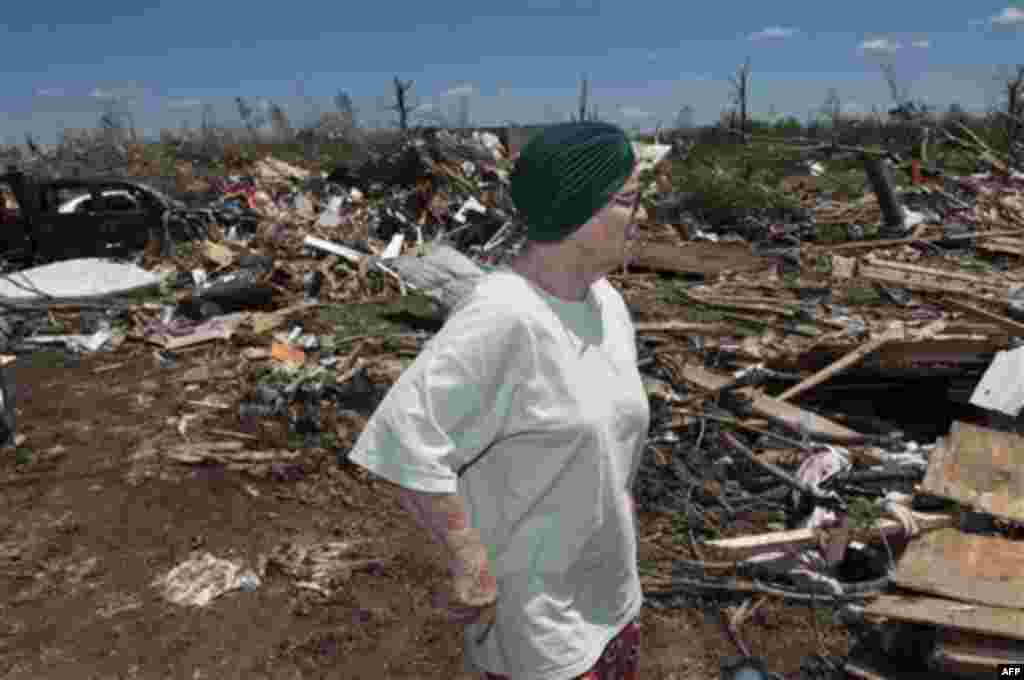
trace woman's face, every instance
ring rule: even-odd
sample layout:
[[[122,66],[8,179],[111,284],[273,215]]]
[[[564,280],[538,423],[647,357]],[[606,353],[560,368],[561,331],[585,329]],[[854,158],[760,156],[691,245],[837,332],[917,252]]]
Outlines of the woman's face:
[[[587,261],[594,270],[608,273],[623,265],[628,255],[628,248],[638,235],[638,223],[647,219],[646,211],[639,203],[640,194],[639,169],[636,169],[624,186],[616,194],[607,205],[574,235],[579,242],[579,249]]]

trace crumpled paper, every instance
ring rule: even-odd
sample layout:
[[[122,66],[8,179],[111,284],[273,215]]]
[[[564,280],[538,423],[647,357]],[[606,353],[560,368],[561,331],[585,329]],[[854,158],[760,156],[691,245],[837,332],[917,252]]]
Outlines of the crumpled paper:
[[[154,586],[160,588],[165,599],[173,603],[186,606],[207,606],[212,600],[229,591],[241,589],[252,590],[259,586],[261,582],[258,575],[251,570],[244,570],[242,566],[231,561],[218,558],[207,552],[200,556],[183,562],[153,582]]]

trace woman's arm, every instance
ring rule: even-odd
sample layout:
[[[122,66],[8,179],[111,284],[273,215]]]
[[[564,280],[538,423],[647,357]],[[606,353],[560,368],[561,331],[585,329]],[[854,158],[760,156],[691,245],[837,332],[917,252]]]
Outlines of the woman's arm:
[[[469,607],[482,607],[495,602],[497,584],[491,572],[487,552],[476,529],[469,526],[468,514],[463,500],[456,494],[439,494],[422,492],[400,487],[399,492],[399,501],[403,508],[412,514],[417,523],[431,534],[437,542],[446,548],[450,560],[449,565],[453,580],[454,604]]]

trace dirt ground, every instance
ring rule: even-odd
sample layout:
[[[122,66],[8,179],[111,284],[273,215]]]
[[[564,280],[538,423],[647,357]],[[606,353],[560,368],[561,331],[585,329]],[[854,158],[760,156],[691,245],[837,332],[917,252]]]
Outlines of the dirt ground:
[[[430,607],[432,588],[443,577],[439,551],[426,542],[395,502],[390,485],[370,478],[355,466],[338,464],[335,450],[305,448],[289,466],[253,474],[214,465],[186,465],[162,457],[160,452],[188,441],[240,441],[253,450],[286,448],[287,435],[281,424],[241,422],[236,410],[217,403],[217,381],[239,380],[237,349],[207,346],[179,354],[176,366],[163,368],[148,347],[128,344],[115,354],[89,355],[69,366],[33,357],[15,367],[21,448],[0,454],[0,677],[10,680],[168,678],[196,679],[387,678],[463,678],[460,629],[439,620]],[[257,590],[228,592],[205,607],[191,608],[165,602],[151,582],[197,551],[254,565],[280,545],[361,539],[358,556],[376,559],[369,567],[358,569],[328,595],[303,588],[285,571],[269,569]],[[660,611],[647,606],[642,615],[642,678],[679,680],[717,678],[720,659],[737,654],[717,618],[692,609]],[[807,654],[845,652],[846,637],[827,621],[815,621],[808,609],[771,603],[741,629],[753,653],[764,657],[773,671],[791,674]],[[670,560],[679,547],[643,540],[640,559],[655,562]],[[653,535],[669,518],[642,512],[641,536]]]

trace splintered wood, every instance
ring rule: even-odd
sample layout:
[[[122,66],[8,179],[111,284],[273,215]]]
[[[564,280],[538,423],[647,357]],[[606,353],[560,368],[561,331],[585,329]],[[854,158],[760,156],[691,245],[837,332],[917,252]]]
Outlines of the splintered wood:
[[[862,439],[861,434],[811,412],[803,410],[793,405],[762,394],[750,388],[738,390],[739,394],[752,399],[752,409],[760,415],[779,420],[796,429],[803,428],[810,431],[827,435],[838,441],[858,441]],[[695,364],[686,364],[679,372],[679,377],[698,386],[707,391],[718,391],[730,383],[730,379],[711,372]]]
[[[1024,662],[1024,644],[1019,641],[981,637],[958,631],[943,631],[933,654],[933,661],[935,669],[961,675],[984,674],[988,677],[996,677],[999,665]]]
[[[1000,638],[1024,639],[1024,610],[1001,607],[994,607],[936,598],[886,594],[878,596],[865,607],[865,616],[872,618],[881,618],[957,629]]]
[[[861,261],[858,267],[858,274],[861,278],[899,286],[912,290],[941,293],[954,293],[967,298],[989,301],[1004,301],[1010,293],[1010,286],[1004,280],[997,277],[984,277],[966,274],[961,272],[935,269],[886,260],[870,254]]]
[[[946,529],[917,537],[909,546],[900,560],[894,576],[895,583],[904,588],[973,603],[1004,607],[1024,608],[1024,542],[961,533],[955,529]]]
[[[822,538],[827,534],[827,530],[804,528],[707,541],[707,545],[720,551],[730,559],[741,560],[765,553],[805,549],[819,546]],[[855,530],[851,532],[851,540],[870,542],[881,540],[884,536],[891,540],[903,532],[903,527],[898,521],[890,519],[881,519],[872,526],[863,530]],[[928,531],[951,527],[956,524],[957,518],[951,515],[913,512],[913,517],[921,531]]]
[[[679,273],[715,275],[727,270],[732,271],[746,271],[766,268],[769,264],[767,260],[751,253],[749,246],[735,246],[717,243],[688,242],[683,245],[668,243],[645,243],[634,247],[630,268]]]
[[[1024,437],[1008,433],[991,430],[955,421],[947,438],[940,438],[931,456],[927,473],[921,485],[922,491],[938,496],[951,499],[979,511],[1017,521],[1024,521]]]
[[[856,349],[850,352],[832,364],[803,380],[798,384],[787,390],[776,398],[780,401],[787,401],[824,382],[858,362],[864,357],[872,353],[897,337],[900,332],[896,329],[889,329],[887,332],[870,340]]]

